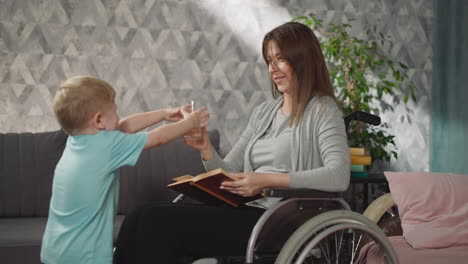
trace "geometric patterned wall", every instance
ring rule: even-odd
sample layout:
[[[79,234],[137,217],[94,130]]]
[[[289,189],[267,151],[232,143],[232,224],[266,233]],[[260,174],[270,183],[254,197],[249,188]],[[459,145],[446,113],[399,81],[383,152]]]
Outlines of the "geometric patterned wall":
[[[391,163],[394,170],[428,170],[428,149],[432,63],[432,31],[433,11],[432,0],[409,1],[403,0],[366,1],[362,0],[260,0],[256,1],[240,0],[86,0],[82,1],[64,0],[0,0],[0,132],[47,131],[59,128],[51,110],[51,101],[58,82],[72,76],[85,74],[97,76],[109,82],[117,90],[117,103],[120,116],[166,107],[178,105],[178,97],[191,96],[201,105],[208,106],[211,114],[211,126],[221,131],[221,150],[224,155],[236,141],[243,130],[254,107],[271,97],[267,71],[260,53],[261,42],[266,32],[296,16],[314,12],[326,23],[348,22],[352,18],[353,33],[360,37],[367,24],[377,24],[379,30],[386,32],[393,37],[394,45],[389,49],[390,55],[410,65],[409,75],[420,90],[411,123],[401,120],[405,109],[398,105],[395,112],[382,115],[383,119],[392,124],[391,132],[397,136],[400,159]]]

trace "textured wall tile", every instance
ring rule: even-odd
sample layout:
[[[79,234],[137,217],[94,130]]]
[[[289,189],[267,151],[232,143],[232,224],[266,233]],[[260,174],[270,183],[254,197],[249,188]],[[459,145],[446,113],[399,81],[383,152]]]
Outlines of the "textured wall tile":
[[[93,75],[108,81],[117,91],[118,113],[122,116],[153,109],[179,105],[181,96],[191,96],[201,105],[209,106],[212,118],[211,127],[221,130],[222,154],[226,153],[237,140],[244,129],[255,106],[271,98],[270,83],[261,52],[261,43],[266,32],[298,15],[314,12],[325,24],[347,22],[353,25],[353,34],[362,38],[368,25],[377,25],[378,29],[392,36],[393,44],[388,49],[390,55],[408,64],[410,68],[408,72],[413,82],[421,89],[417,104],[411,106],[413,112],[411,123],[405,118],[405,107],[397,106],[395,112],[384,113],[381,117],[392,125],[391,132],[397,136],[400,159],[391,163],[395,170],[428,170],[428,138],[432,65],[432,25],[433,13],[431,0],[408,1],[402,0],[383,0],[377,1],[355,0],[266,0],[252,1],[230,0],[80,0],[0,0],[0,132],[46,131],[58,128],[51,109],[51,103],[56,86],[65,79],[77,75]],[[390,106],[392,102],[384,102],[383,109]]]

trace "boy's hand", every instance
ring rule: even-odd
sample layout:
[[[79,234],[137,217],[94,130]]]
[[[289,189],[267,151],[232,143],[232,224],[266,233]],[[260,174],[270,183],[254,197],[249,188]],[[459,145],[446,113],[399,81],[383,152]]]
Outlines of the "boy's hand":
[[[184,117],[181,111],[181,109],[187,109],[187,106],[183,106],[181,107],[171,108],[167,108],[165,109],[166,113],[165,118],[164,118],[166,121],[175,122],[182,120]]]
[[[183,117],[183,119],[190,120],[192,125],[192,128],[202,128],[208,126],[209,115],[210,114],[205,111],[207,111],[207,107],[204,107],[192,112],[188,112],[186,108],[186,106],[183,107],[179,109]]]
[[[207,108],[203,108],[196,111],[194,113],[200,112],[201,118],[200,116],[201,121],[200,128],[194,128],[191,133],[193,133],[193,130],[199,130],[200,138],[196,138],[186,137],[184,141],[185,144],[200,151],[202,156],[204,160],[211,160],[213,156],[211,144],[206,128],[208,126],[209,114],[204,112]],[[182,112],[185,118],[190,118],[191,113],[189,113],[184,110]]]
[[[179,107],[180,114],[182,115],[182,119],[186,119],[188,118],[191,113],[192,115],[192,110],[193,110],[191,105],[190,104],[183,106]]]

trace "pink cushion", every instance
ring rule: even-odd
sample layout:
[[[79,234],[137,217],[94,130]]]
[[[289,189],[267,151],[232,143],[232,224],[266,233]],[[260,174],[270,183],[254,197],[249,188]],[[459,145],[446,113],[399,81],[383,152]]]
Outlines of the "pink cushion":
[[[440,249],[417,249],[408,244],[406,240],[400,236],[387,237],[388,238],[398,258],[400,264],[417,264],[421,263],[426,264],[466,264],[468,257],[468,246],[457,246]],[[385,264],[384,256],[378,246],[373,242],[372,242],[365,245],[360,251],[359,258],[355,263],[362,263],[365,258],[367,260],[363,263],[381,264]]]
[[[401,220],[403,232],[403,235],[409,244],[415,248],[441,248],[459,245],[468,245],[468,175],[459,175],[447,173],[407,172],[385,172],[393,199],[397,205]]]

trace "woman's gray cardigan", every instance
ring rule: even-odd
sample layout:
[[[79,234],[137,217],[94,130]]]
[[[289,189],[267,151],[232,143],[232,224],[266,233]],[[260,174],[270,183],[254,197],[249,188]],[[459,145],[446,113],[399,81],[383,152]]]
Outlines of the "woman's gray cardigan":
[[[349,185],[350,169],[350,156],[342,113],[334,101],[329,97],[315,97],[308,104],[298,125],[292,126],[291,139],[291,161],[292,166],[290,184],[290,188],[310,188],[325,191],[345,191]],[[223,160],[215,153],[213,159],[204,162],[206,169],[210,170],[221,168],[229,172],[248,172],[253,171],[250,159],[251,152],[253,144],[263,135],[271,124],[283,102],[283,97],[264,103],[256,107],[243,134]]]

